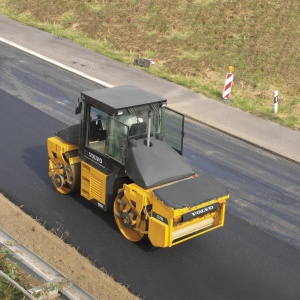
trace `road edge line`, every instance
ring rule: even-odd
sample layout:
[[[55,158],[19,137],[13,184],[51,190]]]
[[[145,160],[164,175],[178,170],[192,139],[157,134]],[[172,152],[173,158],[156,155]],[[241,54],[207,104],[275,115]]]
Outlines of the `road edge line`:
[[[27,53],[47,62],[52,64],[58,67],[68,71],[84,78],[99,84],[106,87],[114,87],[114,85],[96,78],[85,73],[68,66],[48,57],[41,54],[37,52],[31,50],[16,43],[10,41],[1,37],[0,38],[0,42],[2,42],[8,45],[16,48]]]

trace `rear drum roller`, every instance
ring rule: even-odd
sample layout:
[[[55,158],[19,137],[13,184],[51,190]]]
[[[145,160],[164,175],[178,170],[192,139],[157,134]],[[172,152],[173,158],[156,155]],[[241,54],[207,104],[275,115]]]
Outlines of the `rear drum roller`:
[[[49,159],[48,164],[48,173],[54,186],[59,193],[63,194],[67,194],[75,191],[79,189],[80,183],[80,163],[65,166],[61,164],[57,166],[53,163],[51,159]]]
[[[137,242],[148,236],[147,235],[147,221],[143,213],[141,216],[134,208],[131,204],[129,200],[125,197],[123,193],[119,193],[116,198],[114,202],[114,214],[115,220],[120,231],[126,239],[133,242]]]

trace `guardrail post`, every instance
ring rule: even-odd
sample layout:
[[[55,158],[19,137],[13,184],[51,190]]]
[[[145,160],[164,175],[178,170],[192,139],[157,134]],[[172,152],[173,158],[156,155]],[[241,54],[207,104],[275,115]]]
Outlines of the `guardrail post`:
[[[274,113],[277,113],[278,109],[278,90],[275,90],[274,93]]]

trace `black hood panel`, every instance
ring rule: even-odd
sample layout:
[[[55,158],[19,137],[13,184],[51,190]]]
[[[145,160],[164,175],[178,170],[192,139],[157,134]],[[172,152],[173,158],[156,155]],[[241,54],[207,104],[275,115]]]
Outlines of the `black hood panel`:
[[[229,193],[218,181],[211,176],[207,174],[203,174],[195,178],[191,178],[163,187],[154,190],[154,194],[163,202],[169,206],[174,208],[193,207],[214,199],[228,195]]]
[[[60,130],[59,131],[55,133],[55,135],[67,142],[72,144],[79,145],[80,135],[80,123],[73,125]]]
[[[193,170],[189,165],[173,148],[164,142],[153,138],[151,141],[151,147],[147,147],[144,139],[136,140],[136,145],[133,147],[128,147],[126,157],[125,169],[129,178],[144,188],[148,188],[167,183],[188,177],[194,174]]]

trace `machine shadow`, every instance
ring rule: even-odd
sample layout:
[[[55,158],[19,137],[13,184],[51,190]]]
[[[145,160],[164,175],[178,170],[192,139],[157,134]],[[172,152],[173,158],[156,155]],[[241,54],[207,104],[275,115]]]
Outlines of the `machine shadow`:
[[[51,187],[52,186],[51,181],[48,176],[48,164],[47,147],[45,143],[44,145],[42,145],[26,148],[24,149],[24,153],[22,156],[24,162],[26,166],[30,168],[36,175],[47,187]]]
[[[145,252],[152,252],[161,248],[154,247],[150,242],[150,241],[147,237],[138,242],[135,242],[127,241],[125,237],[123,237],[116,223],[114,218],[114,214],[113,210],[108,210],[110,211],[105,212],[100,209],[95,205],[88,201],[83,197],[79,193],[73,193],[66,196],[71,198],[71,201],[75,201],[81,206],[88,210],[105,222],[105,224],[109,226],[114,232],[117,236],[125,240],[123,242],[123,247],[126,242],[127,242],[135,246],[141,250]]]
[[[36,179],[41,181],[40,185],[45,185],[43,188],[51,190],[57,192],[61,196],[56,190],[52,184],[51,180],[48,175],[48,161],[47,148],[46,144],[27,148],[24,149],[24,153],[22,156],[24,162],[26,166],[30,168],[36,174]],[[80,195],[80,191],[63,196],[67,199],[74,201],[78,204],[84,208],[82,209],[88,210],[98,217],[102,219],[116,234],[121,235],[121,234],[116,224],[114,219],[113,210],[105,212],[103,211]],[[149,239],[145,238],[139,242],[133,244],[137,247],[146,252],[150,252],[156,249],[160,249],[161,248],[156,248],[150,243]]]

